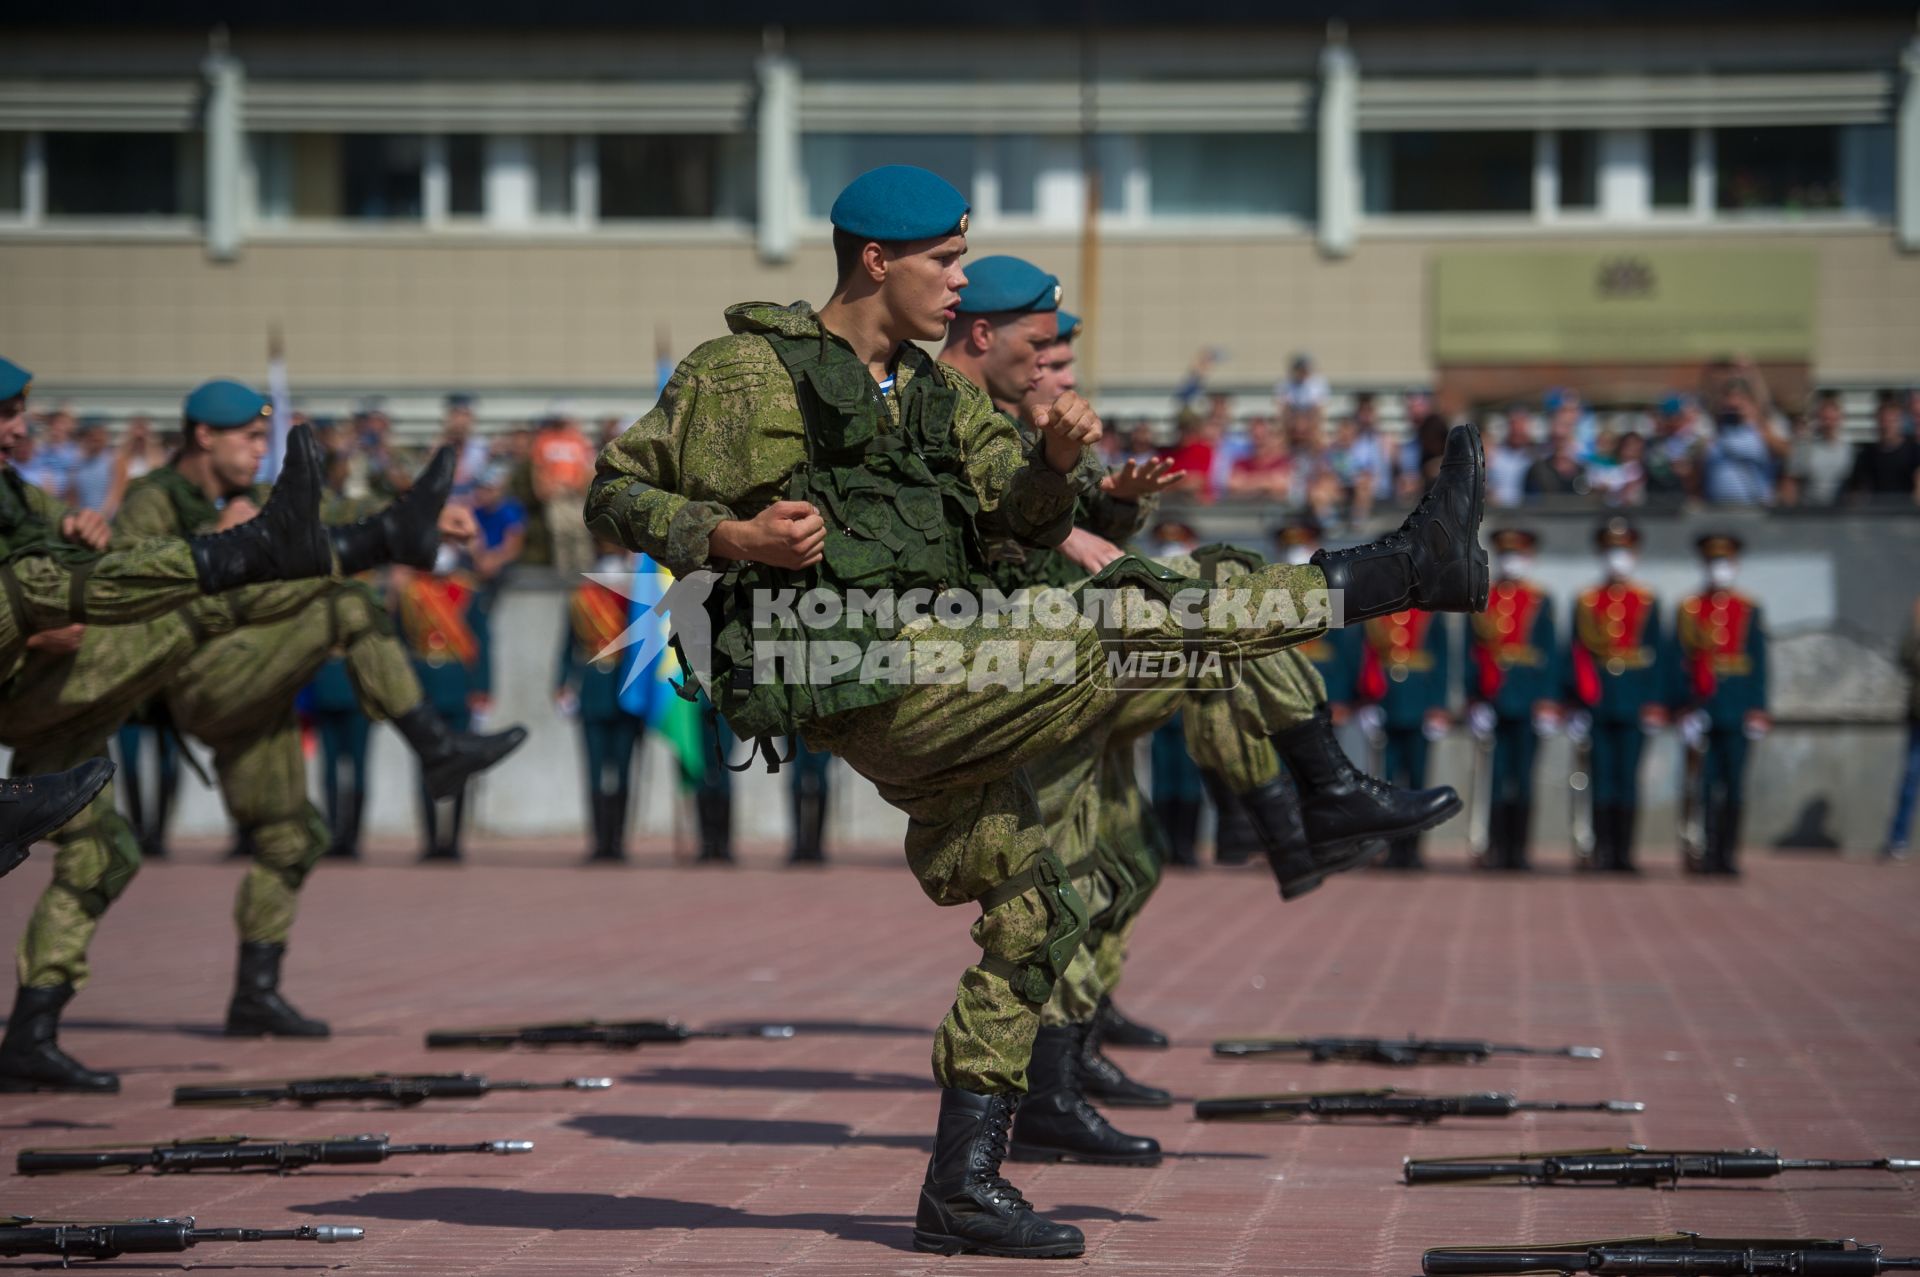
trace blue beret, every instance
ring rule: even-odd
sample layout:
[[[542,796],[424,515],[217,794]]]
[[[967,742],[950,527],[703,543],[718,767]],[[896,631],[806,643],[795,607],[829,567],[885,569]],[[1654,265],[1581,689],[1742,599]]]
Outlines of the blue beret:
[[[1083,322],[1079,316],[1061,309],[1057,311],[1056,328],[1057,338],[1061,340],[1070,340],[1078,336],[1082,329]]]
[[[1009,256],[992,256],[964,265],[968,283],[961,289],[957,313],[980,314],[1050,312],[1057,310],[1062,292],[1057,278],[1022,259]]]
[[[1679,394],[1671,394],[1662,398],[1658,406],[1659,413],[1664,416],[1671,416],[1679,414],[1687,407],[1687,399]]]
[[[7,399],[24,394],[32,378],[32,374],[27,370],[0,356],[0,399]]]
[[[257,419],[270,414],[271,407],[269,399],[242,383],[228,379],[216,379],[204,383],[191,392],[184,402],[184,416],[188,421],[207,425],[217,429],[234,429],[249,425]]]
[[[965,197],[944,179],[927,170],[909,165],[887,165],[872,170],[855,179],[839,194],[830,211],[830,222],[838,229],[875,242],[900,242],[929,239],[966,231],[969,206]]]

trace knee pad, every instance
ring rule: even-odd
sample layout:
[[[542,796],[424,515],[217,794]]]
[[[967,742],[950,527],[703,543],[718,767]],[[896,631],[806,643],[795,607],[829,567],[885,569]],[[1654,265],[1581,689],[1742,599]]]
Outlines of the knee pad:
[[[299,813],[286,819],[261,823],[242,830],[254,840],[256,862],[279,877],[290,891],[298,891],[316,863],[324,855],[331,838],[330,830],[320,812],[308,802]]]
[[[142,859],[138,840],[128,822],[116,811],[110,811],[93,821],[61,830],[52,839],[64,852],[89,841],[98,845],[98,857],[69,876],[69,867],[57,867],[53,884],[75,898],[88,917],[99,918],[125,890],[141,867]]]
[[[992,954],[983,954],[980,967],[1007,980],[1017,996],[1034,1005],[1044,1005],[1085,938],[1089,926],[1087,907],[1054,852],[1042,851],[1029,869],[1012,877],[978,899],[984,914],[1032,891],[1038,895],[1050,923],[1033,956],[1017,963]]]

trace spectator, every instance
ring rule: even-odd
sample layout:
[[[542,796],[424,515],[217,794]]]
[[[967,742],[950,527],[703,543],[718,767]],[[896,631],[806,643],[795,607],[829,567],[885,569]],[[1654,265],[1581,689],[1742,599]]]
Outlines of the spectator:
[[[1173,394],[1177,412],[1182,413],[1192,411],[1194,402],[1203,392],[1214,367],[1225,359],[1225,353],[1219,349],[1209,347],[1197,352],[1186,374]]]
[[[1437,471],[1447,429],[1446,419],[1436,411],[1431,394],[1423,389],[1408,391],[1403,400],[1407,436],[1401,445],[1396,472],[1396,488],[1398,499],[1405,503],[1418,499]]]
[[[1894,392],[1882,391],[1876,406],[1875,418],[1876,438],[1860,445],[1846,486],[1848,495],[1855,500],[1888,502],[1903,497],[1920,502],[1920,442],[1905,434],[1899,401]]]
[[[1589,460],[1597,453],[1597,436],[1599,432],[1597,418],[1587,410],[1578,393],[1565,387],[1548,390],[1543,397],[1543,410],[1548,420],[1550,438],[1554,426],[1564,423],[1572,432],[1575,442],[1575,453],[1582,460]]]
[[[124,455],[113,447],[107,420],[90,416],[82,422],[77,433],[75,459],[68,478],[68,499],[75,507],[96,512],[110,518],[125,487]]]
[[[1137,422],[1126,432],[1124,448],[1120,456],[1120,464],[1130,461],[1142,463],[1158,456],[1160,452],[1154,441],[1152,424],[1143,420]]]
[[[1783,505],[1823,507],[1835,505],[1854,465],[1854,449],[1841,435],[1844,417],[1838,392],[1827,390],[1818,395],[1812,416],[1810,433],[1793,441],[1779,495]]]
[[[543,508],[554,569],[568,579],[586,571],[592,560],[592,541],[584,525],[584,502],[594,473],[595,451],[580,429],[569,404],[557,402],[551,406],[532,444],[532,483],[535,498]]]
[[[1528,473],[1540,456],[1536,441],[1533,415],[1525,405],[1515,404],[1506,409],[1504,425],[1504,436],[1496,446],[1487,451],[1487,481],[1489,501],[1496,507],[1518,507],[1524,500]]]
[[[1695,455],[1702,445],[1699,438],[1696,407],[1691,399],[1678,394],[1665,396],[1655,409],[1653,435],[1647,450],[1648,493],[1665,495],[1691,495],[1697,492],[1697,471]]]
[[[1915,600],[1912,623],[1900,651],[1900,661],[1908,680],[1907,722],[1908,732],[1906,755],[1888,838],[1882,854],[1889,859],[1904,859],[1908,854],[1912,819],[1917,799],[1920,795],[1920,599]]]
[[[1317,407],[1288,410],[1287,439],[1292,468],[1291,504],[1295,509],[1311,505],[1317,498],[1321,505],[1315,508],[1327,522],[1328,502],[1326,480],[1333,479],[1331,513],[1337,517],[1342,492],[1325,435],[1323,415]]]
[[[1374,499],[1392,491],[1393,471],[1391,449],[1379,428],[1377,397],[1372,391],[1357,393],[1351,418],[1356,434],[1348,453],[1354,496],[1354,518],[1365,518]]]
[[[1629,506],[1643,504],[1646,494],[1645,437],[1637,431],[1627,431],[1614,442],[1611,455],[1595,459],[1589,466],[1588,479],[1591,490],[1610,506]]]
[[[1577,418],[1561,410],[1550,416],[1548,453],[1528,469],[1523,489],[1529,498],[1584,495],[1590,490],[1587,472],[1578,455]]]
[[[1192,414],[1183,414],[1177,425],[1178,434],[1176,443],[1164,453],[1181,476],[1180,482],[1172,491],[1185,493],[1200,501],[1211,501],[1215,494],[1211,478],[1216,448],[1208,436],[1208,423]]]
[[[532,452],[534,433],[524,426],[516,426],[501,439],[500,456],[510,468],[507,491],[522,509],[525,521],[525,545],[520,561],[532,565],[550,565],[552,561],[551,541],[547,531],[544,507],[534,492]]]
[[[1275,398],[1283,413],[1287,410],[1323,410],[1329,395],[1329,388],[1326,379],[1314,371],[1311,354],[1300,352],[1292,356],[1287,376],[1275,387]]]
[[[121,446],[126,457],[125,474],[126,482],[139,478],[165,465],[172,453],[153,430],[150,419],[142,413],[129,418]]]
[[[472,396],[464,394],[450,394],[445,398],[441,434],[434,448],[449,447],[455,450],[456,463],[451,493],[454,498],[469,498],[490,460],[489,448],[485,441],[475,436],[475,419]]]
[[[504,574],[524,553],[527,537],[527,517],[524,507],[509,491],[513,467],[504,461],[491,463],[482,473],[473,491],[474,515],[479,535],[470,552],[475,575],[484,593],[496,589]]]
[[[1786,440],[1773,430],[1760,393],[1744,377],[1730,378],[1722,387],[1713,435],[1702,454],[1705,499],[1714,504],[1766,505],[1772,503],[1775,456],[1786,452]]]
[[[79,458],[78,448],[74,441],[74,419],[70,412],[61,407],[53,412],[43,421],[30,469],[15,462],[22,478],[63,502],[71,500],[71,473]]]
[[[1214,450],[1209,476],[1209,489],[1216,495],[1224,491],[1233,464],[1250,453],[1250,445],[1243,432],[1235,431],[1231,396],[1223,392],[1209,394],[1208,412],[1203,425],[1203,434]]]
[[[1152,556],[1163,556],[1189,554],[1201,544],[1197,534],[1191,525],[1177,519],[1168,519],[1156,524],[1149,533],[1148,537]]]
[[[1225,490],[1232,496],[1284,501],[1289,498],[1293,479],[1293,465],[1286,443],[1270,419],[1256,418],[1248,424],[1249,453],[1232,463]]]

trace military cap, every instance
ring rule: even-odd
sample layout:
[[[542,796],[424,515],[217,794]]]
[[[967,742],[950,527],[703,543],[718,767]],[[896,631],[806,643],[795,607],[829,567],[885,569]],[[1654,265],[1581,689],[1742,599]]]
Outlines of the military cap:
[[[1696,542],[1698,552],[1703,560],[1711,561],[1717,559],[1736,557],[1741,553],[1744,544],[1741,538],[1731,533],[1715,532],[1700,536]]]
[[[1274,534],[1279,544],[1287,547],[1319,543],[1323,535],[1323,525],[1313,516],[1301,516],[1287,522]]]
[[[1195,539],[1197,535],[1191,525],[1179,519],[1167,519],[1153,526],[1152,534],[1155,539],[1164,542],[1179,537],[1185,539]]]
[[[877,243],[922,240],[966,232],[969,206],[965,197],[946,180],[925,169],[907,165],[886,165],[862,174],[841,191],[830,210],[829,219],[835,228]]]
[[[1056,312],[1056,340],[1072,340],[1080,334],[1083,328],[1083,322],[1079,316],[1061,309]]]
[[[25,394],[33,375],[27,370],[0,356],[0,399],[7,399]]]
[[[470,393],[456,392],[445,395],[444,404],[444,409],[449,411],[464,409],[471,409],[474,403],[474,398]]]
[[[1532,551],[1537,547],[1539,540],[1538,536],[1533,530],[1515,527],[1507,527],[1492,532],[1491,541],[1492,547],[1498,551],[1514,552],[1519,551]]]
[[[267,397],[240,382],[229,379],[214,379],[204,383],[192,391],[185,400],[184,415],[188,421],[206,425],[220,430],[241,428],[271,414],[271,403]]]
[[[1595,541],[1596,548],[1605,549],[1625,546],[1630,547],[1638,546],[1641,540],[1641,534],[1635,525],[1625,517],[1615,516],[1602,522],[1596,530]]]
[[[1058,278],[1020,258],[1002,255],[983,258],[966,266],[967,283],[960,291],[956,313],[967,314],[1057,312],[1062,292]]]

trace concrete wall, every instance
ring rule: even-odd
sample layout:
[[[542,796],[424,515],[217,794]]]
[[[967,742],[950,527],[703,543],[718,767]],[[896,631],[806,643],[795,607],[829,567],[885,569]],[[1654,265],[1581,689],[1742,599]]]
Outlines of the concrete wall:
[[[83,402],[96,390],[132,391],[153,410],[172,411],[186,387],[216,372],[260,376],[270,327],[284,330],[296,395],[462,390],[571,395],[637,414],[651,403],[657,330],[678,354],[721,330],[721,311],[736,300],[821,300],[833,270],[827,245],[811,242],[786,266],[765,265],[744,232],[522,241],[421,233],[329,240],[254,240],[234,264],[211,264],[197,239],[148,242],[0,235],[0,269],[9,304],[0,310],[0,350],[36,372],[39,396]],[[1083,351],[1107,389],[1171,387],[1201,346],[1225,348],[1222,382],[1254,389],[1271,384],[1294,349],[1311,349],[1336,382],[1404,384],[1432,376],[1428,344],[1430,257],[1461,238],[1380,233],[1364,238],[1351,259],[1321,257],[1308,235],[1108,236],[1102,239],[1099,296]],[[1814,248],[1818,262],[1816,378],[1865,383],[1920,381],[1920,256],[1900,253],[1884,229],[1642,236],[1504,235],[1494,241],[1522,251],[1568,242],[1627,250],[1683,246]],[[1078,244],[1071,236],[996,239],[976,232],[973,251],[1021,253],[1062,275],[1070,307],[1082,294]]]

